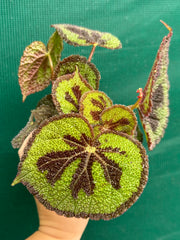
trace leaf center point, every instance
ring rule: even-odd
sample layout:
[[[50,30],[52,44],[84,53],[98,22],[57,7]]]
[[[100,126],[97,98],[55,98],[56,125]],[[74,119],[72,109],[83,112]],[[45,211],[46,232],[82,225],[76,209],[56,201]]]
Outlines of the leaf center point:
[[[86,151],[90,153],[95,153],[96,149],[96,147],[93,147],[88,145],[86,148]]]

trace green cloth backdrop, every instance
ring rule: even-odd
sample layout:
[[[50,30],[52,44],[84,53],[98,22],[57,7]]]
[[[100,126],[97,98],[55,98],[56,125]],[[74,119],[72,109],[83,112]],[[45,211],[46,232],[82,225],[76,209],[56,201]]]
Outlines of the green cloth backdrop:
[[[109,32],[115,35],[122,41],[123,49],[114,51],[101,48],[97,48],[92,61],[99,69],[102,77],[100,85],[100,89],[104,91],[112,98],[114,103],[129,105],[134,103],[137,97],[136,90],[140,87],[144,87],[161,40],[169,31],[158,21],[161,19],[168,23],[175,31],[171,42],[170,51],[169,77],[171,86],[170,91],[170,115],[169,124],[165,136],[153,152],[148,152],[150,161],[150,172],[148,184],[139,200],[123,215],[111,221],[90,221],[82,239],[84,240],[97,239],[107,240],[111,239],[132,240],[180,240],[180,131],[180,110],[179,106],[180,84],[180,0],[174,0],[88,0],[0,0],[0,6],[0,117],[0,178],[0,239],[6,240],[23,240],[37,229],[38,221],[34,199],[22,184],[12,187],[10,185],[16,175],[18,160],[17,150],[12,149],[10,141],[25,124],[28,119],[31,109],[35,108],[37,101],[44,95],[50,92],[50,88],[43,91],[27,97],[26,101],[22,104],[22,97],[18,83],[17,73],[20,59],[26,46],[33,41],[38,40],[47,43],[49,36],[55,31],[49,25],[59,23],[67,23],[79,25],[96,30]],[[77,48],[65,44],[62,58],[77,53],[88,57],[91,47]]]

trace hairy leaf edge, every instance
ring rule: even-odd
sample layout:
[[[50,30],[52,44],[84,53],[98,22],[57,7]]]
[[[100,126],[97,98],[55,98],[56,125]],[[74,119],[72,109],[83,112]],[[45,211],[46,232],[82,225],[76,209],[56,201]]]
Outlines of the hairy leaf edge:
[[[123,136],[130,140],[135,144],[137,145],[140,150],[140,151],[142,158],[142,165],[143,171],[142,169],[141,175],[140,184],[137,189],[137,192],[134,192],[130,198],[118,208],[117,207],[116,211],[109,214],[90,214],[83,212],[79,214],[74,214],[73,212],[67,211],[62,211],[56,208],[52,207],[48,201],[44,200],[42,195],[41,195],[34,189],[32,185],[25,181],[19,181],[27,188],[29,192],[39,200],[39,202],[43,204],[48,210],[55,211],[57,214],[66,216],[67,217],[85,218],[89,218],[93,220],[101,220],[99,219],[108,220],[118,217],[119,216],[125,212],[135,203],[142,193],[145,187],[148,180],[149,166],[148,157],[146,153],[146,151],[143,146],[139,141],[128,135],[124,133],[115,133],[118,135]],[[75,114],[63,114],[60,116],[56,116],[44,121],[39,128],[35,130],[32,134],[32,136],[28,141],[27,145],[24,150],[24,153],[19,163],[17,177],[20,173],[22,164],[25,159],[30,148],[31,147],[36,135],[40,132],[43,126],[47,125],[50,121],[62,119],[64,117],[78,117],[84,120],[89,126],[92,133],[92,136],[94,136],[92,128],[89,124],[86,118],[74,113]],[[111,131],[109,132],[105,132],[108,133],[112,133]]]

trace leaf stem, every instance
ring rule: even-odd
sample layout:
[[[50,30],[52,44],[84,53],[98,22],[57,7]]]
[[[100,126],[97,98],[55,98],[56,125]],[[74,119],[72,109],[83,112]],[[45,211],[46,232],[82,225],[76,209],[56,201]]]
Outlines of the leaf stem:
[[[60,72],[60,67],[61,61],[59,60],[54,69],[54,71],[51,79],[52,81],[52,82],[56,80],[57,77],[59,72]]]
[[[95,49],[97,45],[98,44],[93,44],[93,46],[89,56],[88,61],[90,62],[95,51]]]
[[[50,66],[51,70],[51,78],[53,75],[54,69],[52,59],[48,51],[48,54],[47,54]]]
[[[143,96],[143,92],[142,88],[140,88],[135,92],[139,93],[138,99],[134,105],[130,105],[129,107],[133,110],[139,107],[140,102],[141,103]]]

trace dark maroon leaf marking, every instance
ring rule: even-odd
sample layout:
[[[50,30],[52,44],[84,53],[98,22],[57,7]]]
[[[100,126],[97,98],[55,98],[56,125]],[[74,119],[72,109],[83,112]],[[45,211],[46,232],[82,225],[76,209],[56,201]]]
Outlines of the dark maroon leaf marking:
[[[106,102],[102,96],[98,96],[99,100],[92,98],[91,101],[92,104],[97,107],[100,108],[100,111],[91,111],[90,113],[93,119],[97,121],[100,119],[100,115],[105,108],[106,106]]]
[[[154,92],[152,97],[153,107],[152,105],[154,111],[156,109],[161,105],[159,104],[163,103],[164,97],[163,88],[162,84],[159,84],[157,88]]]
[[[76,109],[78,109],[78,105],[75,101],[71,96],[69,93],[70,92],[65,92],[65,100],[66,100],[76,107]]]
[[[94,161],[98,161],[101,165],[104,171],[104,175],[107,182],[108,182],[116,189],[120,189],[120,180],[122,173],[122,171],[118,164],[109,158],[105,156],[105,153],[117,153],[121,155],[127,154],[123,151],[118,148],[107,147],[103,149],[100,147],[100,143],[97,141],[93,143],[91,139],[84,134],[82,134],[80,140],[79,140],[72,136],[68,135],[64,136],[63,139],[68,145],[75,149],[70,150],[54,152],[49,153],[44,156],[39,158],[37,165],[40,172],[48,171],[46,175],[48,182],[54,185],[57,180],[61,179],[61,177],[66,168],[75,160],[80,159],[80,162],[73,176],[70,186],[71,191],[74,198],[78,198],[78,193],[82,188],[88,196],[92,194],[95,186],[93,179],[92,172],[92,166]],[[90,150],[88,149],[95,149],[96,150]]]
[[[118,164],[107,158],[100,149],[98,149],[96,155],[95,153],[96,159],[99,163],[100,163],[102,168],[103,168],[104,172],[105,178],[115,189],[119,189],[120,187],[120,180],[122,173],[122,171]]]
[[[79,27],[67,25],[66,28],[68,30],[74,33],[79,35],[78,38],[81,39],[85,39],[83,38],[88,39],[90,38],[90,37],[88,33],[89,32],[83,29],[80,29]]]
[[[72,196],[77,199],[78,193],[82,188],[85,191],[88,196],[92,194],[93,194],[93,190],[95,186],[92,175],[92,165],[94,160],[92,155],[93,154],[85,152],[87,153],[83,153],[81,162],[80,163],[73,177],[70,187],[72,191]]]
[[[106,102],[102,96],[98,96],[98,97],[100,100],[100,101],[93,98],[91,100],[92,104],[98,107],[102,110],[103,110],[106,104]]]
[[[83,133],[82,135],[81,133],[81,137],[80,140],[79,140],[74,137],[70,135],[66,135],[63,137],[64,141],[72,147],[78,146],[83,148],[83,149],[89,145],[93,144],[92,143],[92,140]]]
[[[102,113],[102,109],[101,111],[91,111],[90,113],[93,119],[93,120],[97,121],[100,120],[100,114]]]
[[[65,92],[65,100],[69,102],[75,106],[78,111],[79,107],[79,102],[82,95],[82,93],[80,89],[80,86],[76,85],[77,86],[73,86],[72,89],[73,92],[77,100],[77,104],[75,101],[71,96],[69,93],[70,92]]]
[[[74,86],[73,85],[72,90],[73,92],[79,103],[79,101],[82,95],[82,93],[80,89],[80,86],[78,85]]]
[[[113,119],[109,120],[110,121],[106,121],[105,120],[104,125],[107,125],[109,129],[113,130],[120,125],[124,126],[125,125],[129,125],[130,123],[130,121],[126,118],[121,118],[121,119],[115,122],[113,122]]]
[[[150,113],[148,119],[149,117],[149,124],[150,124],[153,131],[155,132],[158,126],[159,126],[159,122],[160,120],[155,112],[156,108],[157,110],[163,102],[164,98],[164,96],[162,84],[160,84],[154,92],[152,98],[152,109]]]
[[[81,154],[83,152],[81,148],[81,150],[82,151],[78,152],[80,150],[78,147],[76,150],[64,151],[54,152],[47,154],[39,159],[37,163],[38,169],[42,172],[43,172],[48,169],[48,173],[46,175],[47,180],[53,185],[57,180],[61,178],[61,176],[68,165],[77,159]]]
[[[78,38],[83,40],[86,39],[86,41],[92,43],[92,44],[94,43],[98,43],[100,45],[104,45],[108,42],[107,41],[100,38],[103,36],[99,33],[94,31],[89,33],[89,32],[83,29],[80,29],[79,27],[67,25],[66,28],[68,30],[76,34],[78,34]]]
[[[108,130],[109,132],[109,130],[116,131],[116,128],[121,125],[122,126],[129,125],[130,123],[130,121],[126,118],[121,118],[121,119],[115,122],[114,123],[112,119],[108,121],[104,121],[103,125],[99,125],[99,128],[100,132],[103,132]],[[123,131],[124,130],[120,131],[123,132]]]

